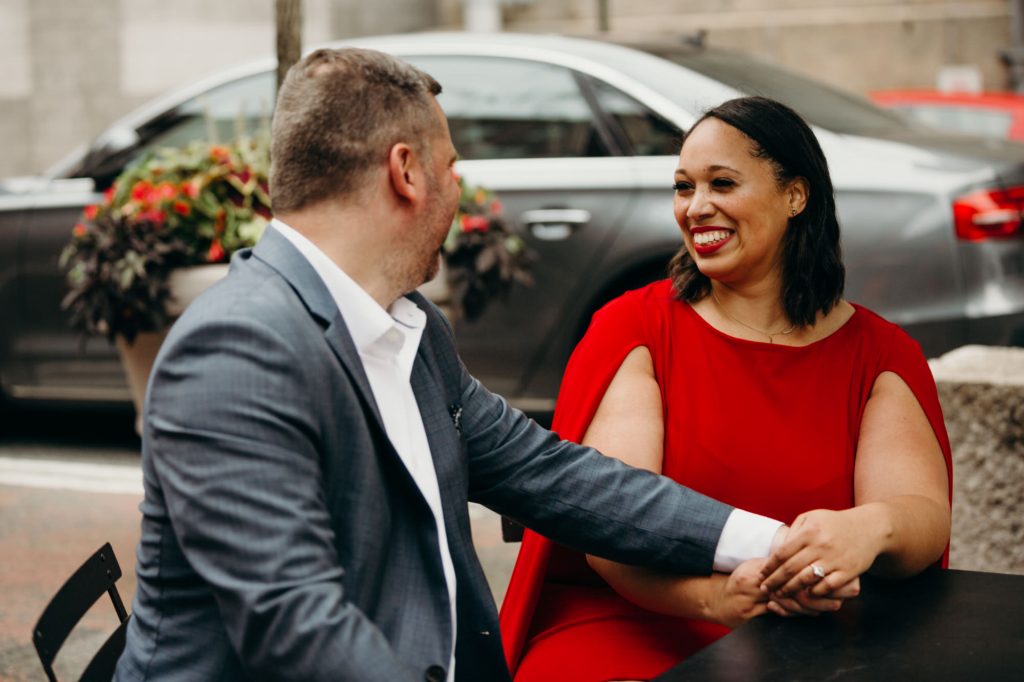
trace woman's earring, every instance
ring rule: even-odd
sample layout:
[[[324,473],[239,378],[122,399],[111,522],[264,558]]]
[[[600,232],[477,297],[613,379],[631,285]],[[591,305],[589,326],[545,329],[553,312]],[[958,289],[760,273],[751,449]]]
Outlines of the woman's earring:
[[[795,217],[797,214],[797,209],[793,207],[791,207],[791,209],[790,213],[791,217]]]

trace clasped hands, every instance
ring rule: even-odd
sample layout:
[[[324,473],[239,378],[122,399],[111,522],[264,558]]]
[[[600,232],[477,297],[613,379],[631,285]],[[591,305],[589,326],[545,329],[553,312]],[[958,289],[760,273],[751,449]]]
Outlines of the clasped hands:
[[[838,610],[846,599],[857,596],[860,591],[860,576],[871,567],[880,551],[881,543],[867,509],[855,508],[837,511],[819,509],[799,515],[791,527],[783,526],[774,538],[768,559],[753,559],[742,564],[732,573],[722,592],[719,612],[726,612],[725,625],[737,625],[767,611],[783,616],[814,615]]]

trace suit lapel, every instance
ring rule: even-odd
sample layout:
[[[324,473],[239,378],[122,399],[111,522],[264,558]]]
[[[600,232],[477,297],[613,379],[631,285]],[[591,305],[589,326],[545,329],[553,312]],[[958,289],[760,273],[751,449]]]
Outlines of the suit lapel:
[[[422,342],[413,367],[411,379],[412,388],[422,418],[431,455],[442,493],[445,498],[445,481],[459,480],[453,467],[456,462],[453,454],[459,450],[458,435],[446,406],[443,388],[437,376],[432,371]]]
[[[382,433],[386,435],[384,423],[360,357],[339,311],[325,332],[325,339],[336,355],[355,386],[366,409]]]
[[[305,257],[283,236],[271,226],[265,232],[253,250],[253,255],[264,261],[281,275],[298,295],[312,316],[324,330],[325,339],[351,380],[371,422],[373,422],[390,445],[379,410],[357,350],[338,308],[319,275]]]
[[[460,523],[456,509],[464,509],[468,488],[467,462],[462,452],[461,436],[457,430],[448,403],[448,399],[457,399],[457,395],[447,395],[437,350],[433,348],[433,322],[428,311],[428,323],[415,360],[411,377],[412,388],[422,419],[441,495],[442,510],[453,558],[463,550],[466,542],[470,542],[467,527]]]

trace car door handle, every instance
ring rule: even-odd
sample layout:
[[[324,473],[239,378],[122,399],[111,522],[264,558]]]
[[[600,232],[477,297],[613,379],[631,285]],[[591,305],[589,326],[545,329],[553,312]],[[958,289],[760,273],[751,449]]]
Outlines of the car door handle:
[[[593,217],[589,211],[582,209],[536,209],[523,212],[520,216],[520,220],[530,231],[533,236],[540,240],[549,241],[565,240],[577,229],[590,222]]]

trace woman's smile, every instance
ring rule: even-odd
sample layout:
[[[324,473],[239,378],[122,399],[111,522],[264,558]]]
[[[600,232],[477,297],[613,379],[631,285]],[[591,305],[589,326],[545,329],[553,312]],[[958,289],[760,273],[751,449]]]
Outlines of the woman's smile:
[[[715,226],[706,226],[704,227],[695,227],[691,229],[695,251],[702,256],[707,256],[717,251],[730,241],[735,231],[728,229]]]

